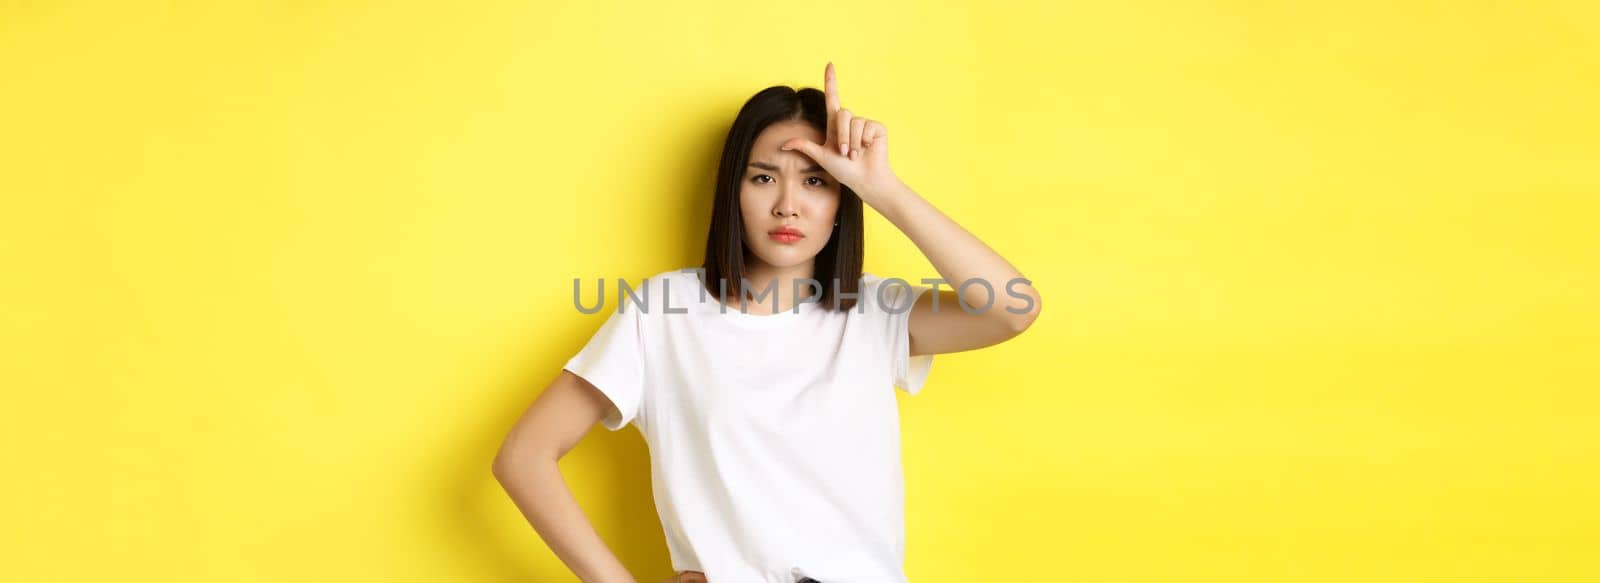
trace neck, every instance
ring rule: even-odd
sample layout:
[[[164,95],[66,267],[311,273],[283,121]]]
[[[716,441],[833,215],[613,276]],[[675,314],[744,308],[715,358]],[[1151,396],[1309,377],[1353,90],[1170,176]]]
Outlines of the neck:
[[[771,266],[751,256],[746,265],[747,272],[744,277],[752,286],[745,292],[751,296],[751,301],[746,311],[750,313],[763,314],[773,314],[774,296],[779,311],[792,310],[798,300],[813,297],[815,291],[806,280],[814,277],[814,260],[809,260],[804,263],[786,267]],[[737,308],[744,299],[742,295],[728,298],[729,305]],[[769,289],[768,295],[756,301],[755,296]],[[796,286],[797,280],[801,281],[797,291]]]

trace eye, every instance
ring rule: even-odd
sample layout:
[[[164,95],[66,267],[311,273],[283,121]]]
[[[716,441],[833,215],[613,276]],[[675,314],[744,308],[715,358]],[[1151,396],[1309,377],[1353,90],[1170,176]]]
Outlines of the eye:
[[[824,186],[828,183],[823,179],[819,177],[814,176],[807,178],[816,180],[815,186]]]
[[[764,178],[770,180],[771,176],[764,174],[756,175],[753,180],[758,183],[766,183],[760,180]]]

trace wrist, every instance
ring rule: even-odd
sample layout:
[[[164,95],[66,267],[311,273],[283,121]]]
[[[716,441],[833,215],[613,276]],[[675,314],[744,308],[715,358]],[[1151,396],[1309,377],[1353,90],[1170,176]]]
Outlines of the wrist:
[[[896,177],[892,177],[871,185],[864,186],[857,194],[864,202],[880,210],[884,204],[898,198],[902,198],[908,194],[912,194],[911,189]]]

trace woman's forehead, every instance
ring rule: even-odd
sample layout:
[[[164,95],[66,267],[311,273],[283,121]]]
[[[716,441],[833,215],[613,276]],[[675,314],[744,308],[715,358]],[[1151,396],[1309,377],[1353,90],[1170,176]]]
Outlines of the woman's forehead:
[[[807,123],[799,121],[787,121],[773,124],[764,129],[755,142],[761,145],[768,145],[775,148],[791,138],[805,138],[814,141],[820,141],[822,133]]]

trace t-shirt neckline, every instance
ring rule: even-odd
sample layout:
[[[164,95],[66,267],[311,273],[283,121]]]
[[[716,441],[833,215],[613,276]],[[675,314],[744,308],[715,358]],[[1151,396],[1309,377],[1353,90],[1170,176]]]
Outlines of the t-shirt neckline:
[[[803,302],[791,307],[772,314],[763,314],[743,312],[739,308],[723,303],[720,298],[710,296],[710,309],[714,315],[742,324],[761,327],[777,326],[792,322],[820,308],[820,304],[816,302]]]

